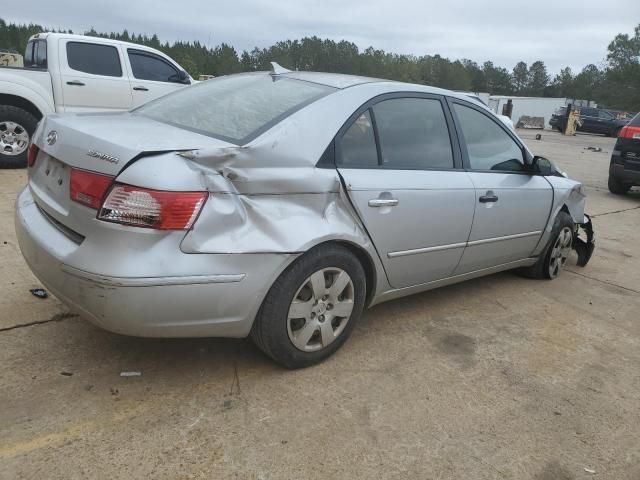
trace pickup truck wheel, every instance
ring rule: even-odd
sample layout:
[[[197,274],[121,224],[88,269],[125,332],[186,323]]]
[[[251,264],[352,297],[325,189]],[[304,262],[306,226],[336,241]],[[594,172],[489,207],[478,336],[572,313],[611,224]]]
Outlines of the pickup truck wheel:
[[[257,346],[278,363],[288,368],[301,368],[320,362],[337,351],[350,335],[363,309],[366,292],[366,282],[364,269],[356,257],[347,249],[338,245],[325,245],[314,248],[298,259],[280,275],[267,294],[253,325],[251,335]]]
[[[0,105],[0,168],[24,168],[27,164],[27,151],[31,138],[37,127],[37,119],[30,113],[20,108],[6,105]]]

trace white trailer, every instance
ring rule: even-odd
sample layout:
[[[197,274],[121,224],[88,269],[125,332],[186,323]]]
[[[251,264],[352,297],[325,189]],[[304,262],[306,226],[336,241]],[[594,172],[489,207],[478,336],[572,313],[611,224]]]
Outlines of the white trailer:
[[[516,126],[521,116],[538,117],[543,117],[543,122],[544,128],[548,129],[552,128],[548,124],[552,114],[559,108],[566,105],[566,98],[521,97],[519,96],[490,95],[488,104],[489,108],[498,114],[502,114],[503,106],[511,99],[513,106],[511,118]]]

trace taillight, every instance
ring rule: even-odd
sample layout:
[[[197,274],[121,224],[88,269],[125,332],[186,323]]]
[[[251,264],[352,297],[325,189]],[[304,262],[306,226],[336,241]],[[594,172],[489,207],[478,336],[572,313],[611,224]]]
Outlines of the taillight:
[[[161,191],[121,184],[116,184],[110,190],[98,215],[98,219],[127,225],[165,230],[185,230],[191,228],[208,196],[208,192],[187,192]]]
[[[99,209],[102,201],[110,185],[112,184],[114,177],[87,171],[82,170],[72,169],[70,179],[70,196],[72,200],[94,209]]]
[[[29,167],[32,167],[35,163],[37,156],[39,152],[39,147],[33,143],[31,143],[28,148],[27,159],[27,163]]]
[[[618,136],[619,138],[634,139],[640,139],[640,126],[635,126],[627,125],[621,130]]]

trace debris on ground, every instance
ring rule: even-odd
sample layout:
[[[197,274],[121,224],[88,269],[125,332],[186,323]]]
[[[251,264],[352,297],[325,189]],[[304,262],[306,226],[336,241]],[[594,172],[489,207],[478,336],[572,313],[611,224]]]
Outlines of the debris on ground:
[[[111,395],[116,396],[119,394],[119,390],[114,388],[110,388],[110,391]]]
[[[596,471],[593,469],[586,467],[584,467],[584,471],[591,474],[596,474]]]
[[[62,371],[61,370],[60,375],[67,376],[73,376],[73,373],[71,372],[66,371]]]
[[[120,374],[121,377],[135,377],[140,376],[143,374],[141,372],[135,371],[122,371]]]
[[[540,134],[536,134],[535,139],[539,141],[540,140],[542,139],[542,135]]]
[[[516,124],[516,128],[531,129],[544,129],[544,117],[538,117],[522,115]]]
[[[589,146],[590,147],[585,147],[585,150],[587,150],[595,152],[602,152],[602,148],[601,147],[597,147]]]
[[[34,288],[36,289],[31,289],[29,290],[31,294],[39,298],[44,299],[48,298],[48,294],[46,290],[41,288]]]
[[[93,385],[91,384],[87,384],[87,386],[86,384],[84,388],[85,390],[86,391],[91,391],[93,387]]]

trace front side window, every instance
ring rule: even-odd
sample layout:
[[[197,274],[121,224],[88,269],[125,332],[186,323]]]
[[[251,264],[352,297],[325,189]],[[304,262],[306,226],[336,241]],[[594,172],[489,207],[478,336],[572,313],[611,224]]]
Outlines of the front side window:
[[[369,167],[373,168],[378,166],[378,157],[374,131],[370,111],[368,110],[357,118],[344,134],[341,143],[341,148],[340,165],[347,168],[352,167]]]
[[[388,168],[429,169],[448,169],[453,168],[453,154],[446,120],[441,102],[435,99],[413,98],[398,98],[379,102],[373,108],[379,139],[383,166]]]
[[[454,109],[460,124],[464,141],[466,145],[471,169],[497,171],[512,171],[519,172],[524,171],[523,152],[520,146],[494,121],[486,115],[472,108],[455,103]]]
[[[71,69],[91,74],[105,76],[118,77],[122,77],[122,70],[119,56],[117,48],[112,46],[80,42],[68,42],[66,48],[68,64]]]
[[[156,81],[167,82],[179,82],[178,70],[163,59],[155,55],[135,49],[128,49],[128,53],[133,75],[136,79]]]
[[[274,79],[270,75],[261,73],[236,75],[209,80],[173,93],[146,104],[134,111],[136,113],[161,122],[238,144],[244,144],[270,128],[299,109],[335,91],[335,88],[309,82],[285,78]]]

